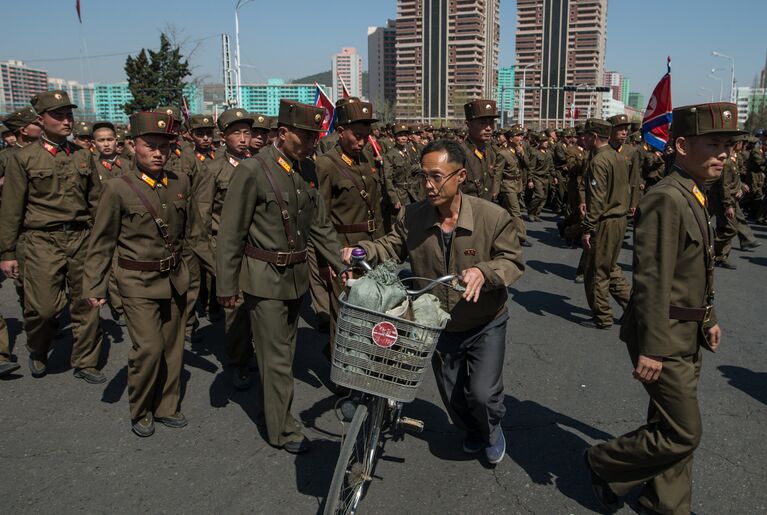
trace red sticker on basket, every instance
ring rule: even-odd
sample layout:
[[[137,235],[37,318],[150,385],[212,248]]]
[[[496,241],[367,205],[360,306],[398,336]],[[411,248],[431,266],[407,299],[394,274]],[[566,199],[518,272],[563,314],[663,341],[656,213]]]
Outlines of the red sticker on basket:
[[[389,348],[398,340],[398,329],[390,322],[384,321],[375,325],[372,330],[372,339],[377,346],[384,348]]]

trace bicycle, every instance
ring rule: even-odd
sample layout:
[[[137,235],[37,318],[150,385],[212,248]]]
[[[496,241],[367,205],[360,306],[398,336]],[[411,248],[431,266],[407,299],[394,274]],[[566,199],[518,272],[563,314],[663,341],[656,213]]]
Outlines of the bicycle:
[[[355,514],[373,476],[378,455],[383,445],[382,435],[387,429],[398,432],[404,429],[423,431],[424,422],[401,415],[403,405],[413,400],[427,369],[445,322],[439,327],[431,327],[412,321],[348,304],[343,293],[340,298],[340,309],[332,358],[331,379],[336,384],[356,392],[340,400],[337,406],[342,421],[351,421],[345,434],[325,505],[324,515]],[[441,284],[464,292],[463,286],[455,284],[460,277],[455,275],[447,275],[433,280],[415,277],[402,279],[427,281],[427,286],[419,290],[406,290],[408,299],[412,299]],[[345,271],[361,269],[366,273],[372,269],[365,259],[365,251],[358,248],[352,252],[352,265]]]

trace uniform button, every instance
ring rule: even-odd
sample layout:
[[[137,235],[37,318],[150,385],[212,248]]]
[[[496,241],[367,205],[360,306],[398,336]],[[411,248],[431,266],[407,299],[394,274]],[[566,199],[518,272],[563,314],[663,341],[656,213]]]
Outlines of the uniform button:
[[[363,175],[362,178],[363,180],[366,179],[366,176]]]
[[[299,229],[297,232],[298,237],[299,236],[301,235],[301,231]]]
[[[298,194],[302,193],[300,192],[302,191],[297,189],[296,192]]]
[[[166,207],[166,204],[163,204],[161,205],[162,209],[166,209],[167,205]]]

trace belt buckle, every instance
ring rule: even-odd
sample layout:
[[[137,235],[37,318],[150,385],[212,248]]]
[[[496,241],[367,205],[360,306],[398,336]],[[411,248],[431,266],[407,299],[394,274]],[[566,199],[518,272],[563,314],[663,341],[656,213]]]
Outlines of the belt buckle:
[[[702,321],[704,324],[709,322],[711,319],[711,313],[713,309],[713,305],[708,304],[710,305],[706,305],[704,309],[705,309],[704,316]]]
[[[367,223],[368,228],[368,232],[370,232],[371,233],[376,231],[376,224],[375,220],[368,220]]]
[[[171,269],[171,264],[174,256],[170,256],[170,257],[163,259],[160,260],[160,272],[169,272]]]
[[[277,252],[276,266],[280,267],[284,267],[287,266],[290,258],[291,253],[289,252]]]

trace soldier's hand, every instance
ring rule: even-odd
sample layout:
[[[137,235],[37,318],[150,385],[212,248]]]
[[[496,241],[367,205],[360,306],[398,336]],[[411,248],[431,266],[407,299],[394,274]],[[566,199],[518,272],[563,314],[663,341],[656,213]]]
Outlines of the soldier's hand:
[[[217,297],[219,304],[225,308],[234,308],[236,303],[238,299],[238,295],[232,295],[234,296],[221,297]]]
[[[638,361],[635,371],[633,373],[634,378],[644,383],[654,383],[661,375],[663,358],[661,357],[645,355],[640,355]]]
[[[534,189],[534,182],[531,180],[529,180],[527,184],[527,188],[530,189]]]
[[[582,243],[584,248],[588,250],[591,249],[591,242],[590,244],[591,234],[589,233],[584,233],[582,236]]]
[[[636,211],[636,207],[631,207],[630,209],[629,207],[628,214],[627,212],[629,218],[633,218],[635,215]]]
[[[99,308],[106,303],[106,299],[102,298],[88,298],[87,301],[90,307],[93,308]]]
[[[728,219],[733,220],[735,217],[735,209],[732,207],[727,207],[725,211],[725,215]]]
[[[341,250],[341,259],[344,264],[349,265],[351,264],[351,260],[352,252],[353,251],[355,247],[343,247]]]
[[[393,207],[396,210],[400,210],[401,208],[401,201],[400,203],[399,201],[395,203]]]
[[[479,268],[473,267],[463,271],[461,282],[466,288],[466,289],[462,296],[467,301],[477,303],[481,289],[485,282],[485,278],[484,275]]]
[[[17,260],[8,260],[0,262],[0,268],[6,277],[12,279],[17,279],[19,276],[19,268]]]
[[[720,327],[718,324],[706,329],[707,341],[712,352],[716,352],[720,344],[721,340],[721,334],[722,332]]]
[[[558,185],[558,178],[554,177],[553,177],[552,181],[553,185]]]
[[[742,184],[742,192],[745,194],[749,193],[750,189],[750,187],[746,184]]]
[[[585,217],[586,213],[587,207],[586,203],[582,203],[578,205],[578,210],[579,212],[581,217]]]

